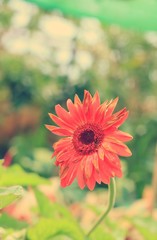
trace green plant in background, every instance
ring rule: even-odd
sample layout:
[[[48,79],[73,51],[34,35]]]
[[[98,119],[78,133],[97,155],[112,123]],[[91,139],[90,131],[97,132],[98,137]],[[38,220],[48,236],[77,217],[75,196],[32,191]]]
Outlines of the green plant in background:
[[[1,210],[10,204],[19,199],[22,198],[23,194],[23,189],[22,187],[18,185],[17,186],[5,187],[7,186],[3,180],[2,171],[1,173],[1,186],[3,187],[0,187],[0,210]],[[3,169],[2,164],[3,164],[3,160],[1,160],[0,167],[2,169]],[[5,171],[5,168],[4,169]]]
[[[128,170],[126,175],[133,181],[135,181],[135,191],[133,195],[140,198],[145,185],[151,183],[155,143],[157,139],[156,132],[157,123],[156,118],[156,91],[157,87],[156,74],[156,44],[155,46],[156,33],[139,33],[123,30],[115,26],[108,27],[101,26],[98,22],[91,20],[92,28],[88,19],[79,20],[79,21],[54,16],[37,8],[33,7],[33,13],[31,10],[33,5],[25,3],[25,8],[28,8],[27,21],[20,25],[16,18],[24,16],[22,11],[18,4],[11,4],[11,2],[2,4],[1,12],[3,12],[1,24],[3,31],[1,31],[0,86],[0,92],[1,96],[0,101],[0,131],[1,159],[5,154],[11,145],[15,146],[17,153],[14,157],[14,161],[23,165],[24,168],[31,171],[31,162],[36,166],[36,159],[33,155],[34,148],[47,147],[47,138],[44,128],[40,130],[40,126],[48,122],[47,113],[57,103],[65,105],[65,99],[70,98],[76,91],[82,98],[83,89],[88,89],[94,92],[96,88],[100,93],[101,99],[108,98],[120,97],[120,106],[126,105],[130,111],[130,118],[125,126],[124,130],[131,132],[135,137],[133,142],[129,144],[133,151],[133,155],[127,163]],[[57,35],[57,32],[49,33],[49,27],[51,24],[51,31],[57,28],[55,24],[59,24],[60,28],[67,28],[68,35]],[[15,38],[11,29],[14,28],[13,22],[16,22],[18,37]],[[18,49],[16,40],[20,38],[25,47]],[[21,39],[21,35],[20,30],[30,33]],[[22,151],[24,151],[27,159],[21,162]],[[26,43],[34,40],[32,50]],[[18,144],[17,134],[21,135],[21,145]],[[36,169],[32,167],[34,171],[44,174],[41,169]],[[47,45],[38,40],[39,34]],[[26,144],[25,139],[31,142],[31,147]],[[51,138],[50,142],[57,140]],[[97,37],[94,37],[95,32],[97,32]],[[56,33],[56,39],[52,38]],[[83,64],[80,59],[84,59]],[[40,54],[43,50],[44,54]]]
[[[0,188],[0,209],[1,209],[7,206],[13,202],[21,198],[23,195],[22,190],[23,192],[22,187],[18,186],[13,186],[11,187],[6,188],[2,187],[4,188]]]
[[[46,133],[43,124],[50,123],[47,115],[48,111],[53,112],[54,106],[58,104],[65,106],[65,99],[70,98],[76,93],[83,99],[83,89],[89,90],[93,93],[98,90],[102,101],[120,96],[119,107],[126,106],[130,111],[130,117],[122,130],[131,133],[135,138],[129,145],[133,152],[133,156],[126,162],[122,163],[124,174],[123,180],[117,182],[118,192],[117,196],[116,207],[111,211],[110,218],[106,218],[96,230],[88,239],[109,240],[121,240],[132,239],[153,240],[157,239],[156,224],[156,210],[152,210],[154,216],[150,217],[146,202],[150,206],[148,199],[142,200],[143,191],[152,180],[152,171],[154,164],[154,150],[157,139],[156,130],[157,126],[156,115],[157,78],[156,69],[157,60],[156,47],[156,40],[157,36],[155,32],[140,33],[126,30],[116,26],[107,26],[94,19],[87,18],[77,20],[60,14],[45,11],[23,1],[1,1],[0,6],[0,148],[1,158],[9,159],[8,168],[0,166],[0,185],[3,189],[2,199],[4,195],[4,187],[8,191],[2,206],[9,203],[8,207],[1,210],[0,217],[0,239],[28,239],[33,240],[42,235],[42,240],[51,239],[61,240],[70,239],[85,239],[85,234],[93,223],[95,218],[102,214],[104,204],[106,200],[104,191],[100,198],[104,185],[96,186],[95,195],[91,195],[87,190],[79,191],[75,183],[67,189],[59,189],[56,168],[52,165],[51,154],[51,144],[59,139]],[[24,189],[24,196],[10,206],[10,201],[17,199],[16,190],[20,184]],[[142,21],[143,29],[149,26]],[[133,2],[134,1],[123,1],[124,5]],[[43,193],[43,184],[48,190]],[[29,203],[35,204],[28,208]],[[123,205],[128,207],[119,208]],[[30,214],[25,216],[26,212]]]
[[[139,30],[145,31],[147,30],[152,31],[157,30],[156,21],[157,21],[156,12],[157,4],[155,0],[147,1],[149,0],[111,0],[113,1],[105,0],[101,1],[97,0],[86,1],[86,3],[82,0],[76,3],[71,0],[65,1],[61,0],[55,1],[57,0],[25,0],[31,2],[49,11],[58,9],[67,15],[71,15],[77,17],[95,17],[102,21],[103,23],[108,24],[117,24],[123,27]],[[148,13],[147,15],[145,14],[146,10]]]
[[[44,193],[39,190],[39,186],[45,184],[50,184],[50,181],[43,178],[40,178],[35,174],[28,173],[21,170],[20,168],[12,167],[9,168],[1,167],[0,171],[1,181],[1,186],[12,185],[11,179],[16,179],[16,183],[20,182],[18,183],[25,187],[25,194],[29,192],[30,186],[34,186],[33,189],[37,204],[31,210],[33,218],[28,221],[22,219],[19,222],[15,217],[11,217],[9,213],[1,212],[0,219],[0,236],[3,240],[8,238],[21,240],[24,239],[33,240],[42,238],[43,240],[52,239],[71,239],[82,240],[87,239],[91,240],[96,238],[100,240],[104,240],[104,235],[107,240],[117,240],[117,238],[123,240],[127,239],[127,237],[132,236],[132,234],[129,229],[126,229],[125,225],[128,224],[135,234],[135,232],[144,240],[155,240],[157,235],[156,226],[156,221],[149,217],[144,217],[143,213],[136,217],[128,217],[124,212],[122,216],[114,216],[114,220],[108,218],[93,232],[90,237],[86,237],[85,234],[87,230],[84,226],[80,226],[79,221],[71,212],[69,208],[71,206],[66,206],[64,202],[60,203],[50,200]],[[10,190],[10,194],[15,196],[16,191],[20,187],[8,187]],[[102,208],[100,211],[99,205],[94,205],[92,212],[102,212]],[[17,210],[21,200],[22,202],[25,198],[25,195],[23,195],[23,198],[16,203]],[[85,206],[83,211],[85,215],[89,215],[87,213],[88,208],[89,207]],[[22,204],[23,208],[28,206]],[[30,204],[29,200],[27,200],[27,204]],[[53,182],[52,189],[55,184]],[[149,225],[149,227],[145,227]]]

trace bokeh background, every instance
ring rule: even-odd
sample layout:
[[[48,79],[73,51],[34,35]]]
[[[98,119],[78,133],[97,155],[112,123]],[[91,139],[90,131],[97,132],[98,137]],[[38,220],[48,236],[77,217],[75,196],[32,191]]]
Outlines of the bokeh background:
[[[134,216],[146,213],[155,213],[150,221],[155,221],[157,216],[154,209],[154,202],[157,186],[154,182],[157,174],[157,168],[155,171],[155,151],[157,139],[157,32],[149,31],[144,32],[125,28],[115,24],[108,25],[95,18],[82,17],[77,18],[66,15],[59,10],[48,11],[30,3],[20,0],[5,1],[1,0],[0,5],[0,158],[4,160],[0,173],[0,186],[21,185],[25,187],[25,195],[21,201],[7,208],[0,217],[1,226],[0,231],[2,238],[11,236],[15,239],[25,239],[26,229],[36,223],[39,212],[36,208],[32,185],[40,189],[51,202],[57,204],[58,208],[62,206],[80,221],[84,227],[89,228],[91,219],[102,211],[105,200],[104,185],[98,185],[93,193],[86,189],[83,191],[79,189],[76,183],[65,189],[61,189],[59,185],[58,170],[53,164],[52,153],[52,145],[58,138],[49,133],[43,124],[51,124],[47,112],[54,112],[54,106],[58,103],[65,107],[67,98],[73,98],[76,92],[82,100],[84,88],[88,90],[93,94],[98,90],[102,101],[120,96],[117,110],[126,106],[130,113],[128,120],[121,129],[133,135],[134,139],[128,145],[134,155],[127,159],[121,158],[124,175],[122,179],[117,179],[117,189],[116,209],[113,215],[124,221],[123,216],[124,212],[129,215],[132,211]],[[149,228],[153,227],[154,234],[141,232],[135,223],[131,223],[116,232],[115,236],[111,236],[113,226],[110,221],[111,230],[105,230],[110,234],[108,239],[136,240],[145,239],[157,239],[157,230],[153,222]],[[24,225],[15,225],[15,218],[19,220],[24,221]],[[63,237],[48,239],[75,239],[74,236],[80,234],[74,234],[73,238]],[[39,238],[32,237],[31,232],[26,238],[34,240]],[[41,199],[40,193],[37,189],[36,198]],[[90,239],[104,239],[100,233],[100,237]],[[128,212],[121,210],[124,206]],[[149,224],[140,219],[143,224]],[[19,237],[15,238],[15,232]],[[31,202],[33,206],[28,206]],[[14,222],[12,226],[10,221]]]

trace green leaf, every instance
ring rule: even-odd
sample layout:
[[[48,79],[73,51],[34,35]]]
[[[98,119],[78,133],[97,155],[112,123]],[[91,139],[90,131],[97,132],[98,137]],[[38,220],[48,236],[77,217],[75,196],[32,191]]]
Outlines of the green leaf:
[[[41,216],[44,217],[54,217],[52,218],[61,217],[66,217],[64,218],[68,219],[72,221],[75,221],[70,212],[63,206],[55,202],[56,203],[53,203],[41,192],[37,189],[34,189],[35,194],[38,205],[40,212]]]
[[[61,236],[63,235],[68,237],[73,240],[84,240],[85,238],[84,234],[80,231],[79,227],[76,226],[72,221],[62,220],[50,219],[46,219],[42,218],[37,224],[29,229],[27,233],[27,240],[40,240],[38,239],[47,240],[51,240],[56,236]]]
[[[6,229],[6,228],[13,229],[20,230],[27,227],[28,225],[29,224],[23,221],[19,221],[8,215],[4,213],[4,215],[3,213],[0,217],[0,226]]]
[[[117,24],[123,27],[125,27],[140,30],[157,30],[157,16],[156,12],[157,6],[157,1],[155,0],[115,0],[85,0],[87,1],[81,0],[77,1],[71,0],[25,0],[31,2],[47,10],[57,9],[61,11],[65,14],[72,16],[81,17],[92,17],[97,18],[106,24]]]
[[[144,240],[156,240],[157,238],[157,221],[156,221],[151,218],[134,218],[136,219],[132,219],[131,221],[136,228],[144,238]]]
[[[0,239],[7,240],[23,240],[25,239],[25,235],[26,233],[25,229],[20,230],[16,231],[15,230],[10,228],[11,229],[7,228],[9,229],[0,228]]]
[[[106,218],[104,222],[106,229],[110,231],[111,234],[112,232],[112,236],[113,236],[115,240],[124,240],[126,237],[127,233],[127,229],[126,229],[121,226],[121,222],[119,221],[117,222],[116,220],[116,222],[110,219],[111,218]],[[114,232],[113,230],[114,228]]]
[[[0,186],[10,186],[15,185],[30,186],[28,185],[35,186],[41,184],[48,183],[48,180],[45,179],[41,177],[34,173],[28,173],[23,170],[19,165],[14,165],[7,168],[0,166]]]
[[[103,228],[99,226],[99,227],[94,230],[96,231],[93,231],[90,237],[91,240],[105,240],[103,239],[108,240],[117,240],[112,234],[112,233]]]
[[[66,202],[66,203],[70,204],[74,202],[79,202],[83,201],[88,191],[86,190],[88,189],[85,189],[81,191],[80,190],[78,187],[78,185],[76,181],[74,181],[72,185],[68,186],[68,190],[67,188],[60,188],[60,190],[64,196],[64,198]]]
[[[23,196],[23,188],[20,186],[11,186],[13,187],[4,188],[0,188],[0,209],[1,209],[5,207],[15,201],[19,199]]]
[[[123,229],[120,225],[112,221],[108,218],[106,218],[105,221],[101,222],[103,223],[97,227],[91,234],[90,239],[93,240],[104,240],[105,237],[105,240],[124,240],[126,236],[127,232],[127,229]],[[114,232],[113,230],[114,228]]]

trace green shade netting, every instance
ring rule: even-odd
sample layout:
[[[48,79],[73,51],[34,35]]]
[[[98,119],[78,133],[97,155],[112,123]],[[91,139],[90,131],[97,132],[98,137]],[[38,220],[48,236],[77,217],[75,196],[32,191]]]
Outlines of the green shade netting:
[[[31,2],[37,5],[46,10],[59,10],[66,14],[71,16],[82,17],[93,17],[97,18],[106,24],[117,24],[121,26],[126,28],[130,28],[142,31],[157,31],[157,0],[24,0],[30,2]]]

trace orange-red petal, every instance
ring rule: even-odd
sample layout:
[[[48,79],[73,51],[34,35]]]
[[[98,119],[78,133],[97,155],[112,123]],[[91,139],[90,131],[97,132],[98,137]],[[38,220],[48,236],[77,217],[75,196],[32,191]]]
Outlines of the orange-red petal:
[[[76,125],[76,123],[74,123],[73,119],[69,112],[68,112],[58,104],[55,106],[55,110],[59,118],[63,120],[61,121],[65,121],[63,122],[69,125],[67,126],[71,126],[73,129]]]
[[[125,142],[132,140],[133,138],[131,135],[125,132],[118,130],[114,132],[113,132],[111,136],[114,137],[114,138],[119,140]]]
[[[105,113],[106,117],[107,117],[111,116],[116,106],[119,99],[118,97],[116,98],[109,103],[107,107],[107,109]]]
[[[49,125],[45,125],[48,130],[49,130],[55,134],[61,136],[69,136],[73,133],[67,129],[60,128],[55,126]]]
[[[120,142],[117,143],[113,142],[106,142],[108,141],[105,142],[102,144],[105,149],[106,150],[116,153],[116,154],[121,156],[125,156],[127,157],[132,155],[132,154],[129,148],[124,144]]]
[[[55,156],[56,160],[55,164],[60,167],[61,186],[64,187],[69,186],[77,177],[78,185],[82,190],[86,185],[90,190],[94,189],[96,182],[100,184],[101,182],[109,184],[111,177],[121,177],[122,174],[120,161],[118,155],[123,156],[131,156],[131,152],[127,146],[122,142],[131,141],[132,136],[117,129],[125,121],[128,116],[128,111],[124,108],[118,112],[113,114],[115,108],[119,99],[117,98],[109,102],[107,101],[100,105],[100,99],[98,91],[92,97],[88,90],[84,90],[84,98],[82,102],[76,94],[74,98],[74,103],[68,98],[67,103],[68,112],[58,104],[54,107],[57,115],[49,114],[51,118],[58,126],[45,125],[49,130],[55,134],[66,137],[53,144],[54,152],[53,156]]]

